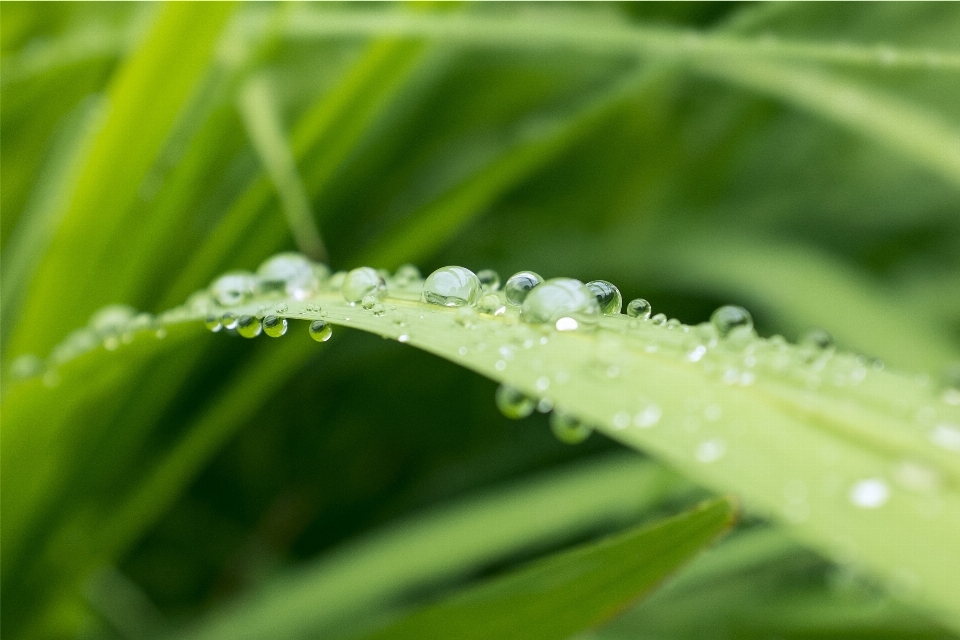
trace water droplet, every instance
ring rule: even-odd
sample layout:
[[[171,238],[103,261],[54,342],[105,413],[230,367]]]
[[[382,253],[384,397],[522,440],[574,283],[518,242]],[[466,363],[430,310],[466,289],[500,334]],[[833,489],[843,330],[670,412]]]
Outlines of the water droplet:
[[[88,324],[89,328],[101,335],[117,333],[121,333],[133,319],[136,314],[136,310],[126,305],[108,305],[95,312],[90,318]]]
[[[309,326],[309,334],[312,339],[318,342],[325,342],[330,339],[332,332],[332,328],[325,320],[314,320]]]
[[[960,426],[944,423],[936,426],[930,433],[929,437],[931,442],[937,446],[948,451],[960,453]]]
[[[522,305],[530,291],[539,285],[544,282],[543,278],[534,272],[530,271],[523,271],[515,274],[508,279],[504,286],[504,291],[507,303],[516,306]]]
[[[638,298],[631,301],[627,306],[626,314],[630,317],[645,320],[649,319],[651,314],[652,308],[650,304],[646,299]]]
[[[620,313],[622,308],[622,296],[618,288],[610,282],[602,280],[594,280],[583,285],[594,293],[601,313],[605,315],[615,315]]]
[[[319,291],[320,280],[312,262],[302,255],[294,252],[285,252],[273,256],[262,263],[257,270],[257,275],[259,279],[258,289],[265,292],[282,291],[299,301]],[[328,275],[329,271],[324,265],[323,269]]]
[[[235,306],[244,302],[254,295],[258,280],[253,274],[245,271],[234,271],[222,275],[212,283],[209,290],[214,299],[222,306]]]
[[[536,406],[536,402],[515,388],[504,384],[499,386],[495,394],[495,399],[496,405],[502,414],[507,417],[513,419],[521,419],[530,415]]]
[[[477,310],[473,307],[466,306],[458,308],[454,316],[454,319],[457,324],[466,328],[470,328],[475,325],[477,318]]]
[[[592,432],[591,428],[572,415],[556,408],[550,416],[550,424],[551,430],[557,439],[564,443],[573,445],[581,443],[589,437]]]
[[[242,315],[237,319],[236,328],[237,332],[243,337],[248,338],[254,338],[260,335],[262,329],[261,322],[255,317],[248,315]]]
[[[277,314],[286,314],[289,308],[286,303],[280,302],[275,306],[275,310]],[[307,305],[307,310],[312,311],[311,307],[316,305]]]
[[[398,336],[397,340],[401,343],[405,343],[409,341],[410,336],[407,334],[402,334]]]
[[[471,306],[476,304],[482,292],[480,280],[472,271],[463,267],[455,266],[447,266],[436,270],[428,276],[424,283],[421,297],[422,301],[439,305],[452,307]]]
[[[657,313],[659,314],[654,315],[650,320],[653,325],[658,326],[664,325],[667,321],[666,315],[662,313]]]
[[[822,329],[812,329],[803,335],[800,341],[799,345],[820,351],[824,351],[833,349],[835,345],[835,341],[832,335],[828,332]]]
[[[712,439],[700,443],[697,447],[695,452],[695,456],[697,460],[703,463],[712,463],[722,458],[726,452],[726,445],[724,441],[720,439]]]
[[[639,428],[649,428],[654,426],[658,423],[662,416],[662,410],[658,404],[654,403],[649,403],[633,417],[633,424]]]
[[[495,270],[489,269],[485,269],[480,271],[476,274],[480,282],[482,288],[484,292],[495,292],[499,290],[500,286],[500,279],[499,275]]]
[[[742,307],[731,305],[727,305],[719,308],[712,314],[710,320],[720,337],[728,337],[732,332],[749,331],[753,326],[752,318],[748,311]]]
[[[398,268],[393,277],[394,283],[403,288],[409,287],[420,282],[422,278],[421,274],[418,268],[411,264],[404,264]]]
[[[375,305],[379,304],[379,298],[376,296],[368,294],[362,298],[361,302],[361,306],[366,310],[371,310]]]
[[[360,302],[365,296],[372,296],[379,299],[386,293],[386,284],[383,278],[375,269],[368,267],[360,267],[347,273],[340,288],[342,295],[347,302],[354,303]]]
[[[288,322],[285,318],[269,315],[264,318],[262,322],[263,331],[267,336],[275,338],[285,335],[288,329]]]
[[[506,308],[499,294],[495,293],[489,293],[483,296],[482,296],[478,304],[478,308],[481,312],[492,315],[497,316],[501,315],[505,312]]]
[[[237,317],[233,313],[229,312],[225,312],[221,317],[221,323],[224,329],[233,330],[237,328]]]
[[[886,482],[881,479],[875,478],[871,478],[858,481],[852,486],[848,496],[850,501],[856,506],[863,508],[870,509],[879,508],[887,502],[890,494],[889,488]]]
[[[223,327],[221,322],[220,317],[211,314],[206,317],[205,321],[205,325],[207,329],[213,332],[219,332]]]
[[[596,324],[600,311],[595,294],[578,280],[565,278],[556,278],[545,282],[532,289],[524,300],[521,311],[521,319],[532,324],[554,324],[558,331],[574,330],[582,326],[592,326]]]

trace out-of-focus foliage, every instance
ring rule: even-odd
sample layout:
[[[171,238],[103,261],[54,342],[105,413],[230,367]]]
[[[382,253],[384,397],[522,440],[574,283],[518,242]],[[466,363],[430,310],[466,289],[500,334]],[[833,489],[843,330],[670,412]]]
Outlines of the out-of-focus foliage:
[[[174,306],[227,268],[253,268],[272,252],[297,246],[336,267],[458,264],[612,280],[631,298],[640,294],[669,316],[697,323],[721,302],[738,302],[753,310],[760,331],[795,338],[811,326],[828,329],[841,345],[935,380],[960,351],[960,137],[957,4],[855,4],[285,5],[3,3],[0,7],[0,230],[4,415],[2,435],[2,618],[8,637],[138,637],[176,629],[293,583],[324,562],[352,566],[359,585],[389,576],[354,607],[343,606],[324,619],[323,637],[355,635],[380,616],[435,601],[472,580],[629,522],[676,510],[694,500],[697,492],[652,463],[626,465],[599,436],[574,449],[553,440],[542,416],[510,424],[492,408],[493,384],[437,359],[369,336],[343,332],[319,347],[301,331],[278,342],[233,340],[188,328],[78,360],[59,387],[54,373],[20,383],[14,380],[69,333],[108,302],[155,312]],[[950,637],[936,623],[894,601],[911,597],[910,581],[877,585],[852,566],[827,564],[758,524],[732,537],[649,601],[594,634],[598,637]],[[475,493],[529,500],[502,517],[517,528],[475,555],[466,544],[430,570],[434,549],[413,545],[382,556],[367,542],[430,509],[463,509],[463,519],[437,520],[436,540],[473,540],[485,529]],[[33,384],[33,412],[11,420],[10,387]],[[300,597],[318,609],[324,606],[306,579]]]

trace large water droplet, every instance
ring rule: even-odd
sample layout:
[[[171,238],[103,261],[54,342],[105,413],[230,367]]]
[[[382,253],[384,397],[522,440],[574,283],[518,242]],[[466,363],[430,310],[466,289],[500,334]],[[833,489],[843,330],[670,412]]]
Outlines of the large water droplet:
[[[499,386],[495,394],[495,399],[496,405],[502,414],[507,417],[513,419],[521,419],[530,415],[536,407],[536,402],[515,388],[505,384]]]
[[[618,288],[610,282],[602,280],[595,280],[585,284],[585,286],[594,293],[601,313],[605,315],[615,315],[620,313],[622,308],[622,296]]]
[[[578,280],[565,278],[556,278],[545,282],[531,290],[522,304],[521,316],[523,320],[532,324],[554,324],[559,331],[573,330],[581,326],[591,326],[596,324],[600,311],[595,294]]]
[[[504,286],[504,293],[508,304],[518,306],[522,304],[532,289],[543,283],[543,278],[534,272],[530,271],[523,271],[515,274],[508,279]]]
[[[638,298],[631,301],[627,306],[626,312],[629,317],[641,319],[645,320],[650,318],[652,308],[650,304],[646,299]]]
[[[877,478],[871,478],[858,481],[852,486],[848,495],[849,499],[854,505],[862,508],[871,509],[878,508],[884,505],[888,500],[890,493],[889,487],[884,480]]]
[[[288,329],[288,322],[285,318],[269,315],[264,318],[262,322],[263,332],[270,337],[277,338],[285,335]]]
[[[745,331],[749,331],[753,326],[752,318],[748,311],[742,307],[731,305],[727,305],[719,308],[711,315],[711,322],[716,329],[719,337],[726,337],[734,332]]]
[[[320,284],[320,278],[314,264],[299,253],[285,252],[269,258],[261,264],[257,271],[259,279],[259,289],[263,291],[282,291],[296,299],[301,300],[317,292]],[[330,273],[324,265],[322,273]]]
[[[210,287],[210,293],[221,306],[235,306],[244,302],[254,295],[255,290],[258,280],[253,274],[245,271],[236,271],[226,273],[213,282]]]
[[[236,327],[237,333],[246,338],[254,338],[260,335],[262,328],[260,320],[255,317],[248,315],[241,315],[237,320]]]
[[[371,295],[377,298],[382,298],[386,291],[386,284],[383,278],[375,269],[368,267],[360,267],[347,273],[340,288],[342,294],[347,302],[354,303],[360,302],[366,296]]]
[[[325,342],[330,339],[332,332],[332,328],[325,320],[314,320],[309,326],[309,334],[312,339],[318,342]]]
[[[500,286],[500,279],[499,275],[495,270],[489,269],[485,269],[478,272],[477,276],[484,292],[494,292],[499,290]]]
[[[471,306],[476,304],[482,292],[480,280],[472,271],[463,267],[455,266],[448,266],[438,269],[428,276],[424,284],[421,298],[423,302],[452,307]]]
[[[564,443],[573,445],[581,443],[589,437],[593,429],[574,416],[560,409],[555,409],[550,416],[550,424],[551,430],[557,439]]]

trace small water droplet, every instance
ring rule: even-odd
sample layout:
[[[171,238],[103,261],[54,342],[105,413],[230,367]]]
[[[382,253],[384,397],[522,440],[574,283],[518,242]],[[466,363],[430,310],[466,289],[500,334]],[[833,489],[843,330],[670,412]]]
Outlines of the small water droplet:
[[[505,312],[506,308],[499,294],[495,293],[489,293],[483,296],[482,296],[478,304],[478,309],[483,313],[496,316],[502,315]]]
[[[558,331],[566,331],[575,330],[582,326],[590,327],[596,325],[600,311],[595,294],[578,280],[566,278],[556,278],[545,282],[533,288],[526,297],[521,307],[521,319],[532,324],[554,324]]]
[[[594,280],[583,285],[594,293],[601,313],[605,315],[615,315],[620,313],[622,308],[622,296],[618,288],[610,282],[602,280]]]
[[[257,270],[258,281],[258,290],[265,292],[283,291],[298,301],[316,293],[319,289],[321,278],[318,276],[330,273],[325,264],[319,274],[312,262],[302,255],[294,252],[285,252],[273,256],[262,263]]]
[[[283,314],[287,313],[288,309],[289,309],[287,303],[280,302],[275,306],[275,310],[277,314]],[[310,307],[316,305],[307,305],[307,309],[310,310]]]
[[[960,426],[945,423],[941,423],[934,427],[929,436],[931,442],[937,446],[948,451],[960,453]]]
[[[827,330],[819,329],[813,329],[804,334],[799,343],[802,346],[821,351],[833,349],[835,345],[835,341],[832,335]]]
[[[752,318],[748,311],[742,307],[731,305],[727,305],[721,307],[714,311],[710,320],[720,337],[728,337],[732,332],[745,331],[749,331],[753,326]]]
[[[543,392],[549,389],[550,383],[550,379],[545,376],[539,376],[536,381],[536,386],[537,390]]]
[[[507,303],[516,306],[522,305],[530,291],[539,285],[544,282],[543,278],[534,272],[530,271],[521,271],[511,276],[506,282],[504,286],[504,292]]]
[[[650,402],[643,409],[634,415],[633,420],[633,424],[639,428],[649,428],[654,426],[658,423],[662,416],[662,410],[658,404]]]
[[[361,306],[366,310],[371,310],[375,305],[379,304],[379,298],[376,296],[368,294],[362,298],[361,302]]]
[[[870,478],[856,482],[851,488],[848,496],[850,501],[856,506],[867,509],[872,509],[881,507],[888,501],[890,493],[888,485],[884,480],[877,478]]]
[[[489,269],[483,269],[476,274],[480,282],[482,288],[484,292],[495,292],[499,290],[501,282],[499,275],[495,270]]]
[[[476,304],[482,293],[481,283],[477,275],[468,269],[457,266],[447,266],[436,270],[428,276],[424,283],[421,298],[423,302],[451,307],[471,306]]]
[[[393,277],[393,282],[402,288],[406,288],[419,283],[422,278],[421,274],[418,268],[411,264],[404,264],[398,268]]]
[[[592,432],[592,429],[577,418],[570,414],[560,409],[555,409],[550,417],[550,424],[551,430],[556,438],[562,442],[571,445],[578,444],[586,440]]]
[[[309,334],[312,339],[318,342],[326,342],[332,335],[332,328],[325,320],[314,320],[309,326]]]
[[[243,337],[248,338],[254,338],[260,335],[262,328],[260,320],[250,315],[241,315],[237,320],[236,327],[237,333]]]
[[[398,336],[397,340],[401,343],[405,343],[409,341],[409,335],[407,334],[402,334]]]
[[[244,302],[254,295],[258,280],[253,274],[245,271],[233,271],[225,274],[216,279],[211,285],[209,290],[214,299],[222,306],[235,306]]]
[[[229,312],[225,312],[221,317],[221,323],[223,328],[229,330],[235,330],[237,327],[237,317],[233,313]]]
[[[658,326],[664,325],[667,321],[666,315],[662,313],[657,313],[659,314],[654,315],[650,320],[653,325]]]
[[[536,406],[536,402],[515,388],[505,384],[499,386],[495,394],[495,399],[496,405],[502,414],[507,417],[513,419],[521,419],[530,415]]]
[[[627,306],[626,312],[629,317],[644,320],[650,319],[652,308],[650,304],[646,299],[638,298],[631,301]]]
[[[375,269],[368,267],[361,267],[352,270],[344,276],[340,291],[346,301],[352,303],[359,303],[367,296],[372,296],[378,299],[385,295],[386,289],[386,284],[382,276]]]
[[[456,323],[466,328],[470,328],[475,325],[478,313],[474,307],[465,306],[457,309],[454,318]]]
[[[270,315],[264,318],[262,322],[263,332],[270,337],[277,338],[285,335],[288,329],[288,319]]]
[[[205,321],[205,325],[207,329],[213,332],[219,332],[223,327],[220,317],[211,314],[206,317]]]
[[[726,452],[726,445],[724,441],[720,439],[712,439],[700,443],[695,450],[695,456],[697,460],[703,463],[712,463],[722,458]]]

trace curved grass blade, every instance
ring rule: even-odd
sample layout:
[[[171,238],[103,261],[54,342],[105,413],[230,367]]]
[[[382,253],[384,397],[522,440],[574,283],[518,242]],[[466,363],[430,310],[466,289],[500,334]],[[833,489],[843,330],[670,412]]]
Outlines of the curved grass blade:
[[[559,640],[606,621],[631,603],[647,594],[669,575],[728,530],[733,525],[735,508],[729,500],[721,499],[703,505],[694,510],[652,525],[622,533],[614,538],[564,551],[526,567],[450,597],[437,604],[415,612],[391,626],[365,637],[371,640],[393,640],[439,637],[461,640],[489,638],[536,640]]]
[[[393,280],[384,306],[350,304],[331,284],[302,300],[279,295],[257,297],[230,309],[230,313],[256,318],[271,314],[348,326],[414,345],[558,406],[624,444],[651,452],[691,478],[718,491],[738,492],[750,509],[787,523],[797,537],[839,561],[859,563],[888,580],[896,591],[938,611],[948,624],[957,625],[960,613],[953,595],[958,589],[956,532],[960,529],[960,402],[953,391],[941,397],[928,379],[877,369],[859,357],[809,345],[795,346],[742,333],[736,338],[719,338],[715,327],[644,321],[617,315],[603,316],[594,332],[524,322],[515,306],[491,315],[419,302],[422,284]],[[222,312],[212,298],[197,295],[188,305],[162,315],[163,323],[194,321]]]

